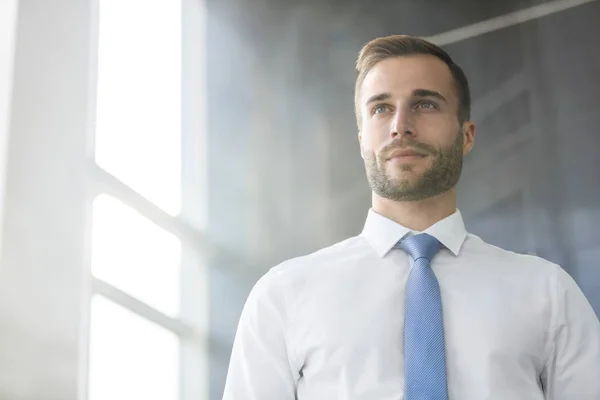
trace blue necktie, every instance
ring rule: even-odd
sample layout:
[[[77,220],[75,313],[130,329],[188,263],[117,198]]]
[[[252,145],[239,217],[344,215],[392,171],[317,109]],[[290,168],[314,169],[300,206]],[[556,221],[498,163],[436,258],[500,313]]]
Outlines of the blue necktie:
[[[435,238],[427,234],[419,234],[400,241],[396,246],[410,255],[413,260],[406,287],[405,302],[405,320],[404,335],[405,357],[405,400],[448,400],[445,347],[443,325],[442,304],[438,281],[429,263],[441,247],[441,243]]]

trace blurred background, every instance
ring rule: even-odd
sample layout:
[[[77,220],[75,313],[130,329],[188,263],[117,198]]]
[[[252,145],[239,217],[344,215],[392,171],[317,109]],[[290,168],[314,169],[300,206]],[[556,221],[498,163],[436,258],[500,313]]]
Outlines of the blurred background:
[[[361,46],[377,36],[402,33],[424,37],[444,47],[464,69],[470,81],[477,134],[474,151],[468,156],[459,189],[459,205],[469,231],[502,248],[543,257],[559,264],[573,276],[600,315],[600,46],[600,0],[413,1],[267,0],[62,0],[0,0],[0,400],[221,399],[236,324],[248,292],[262,274],[285,259],[305,254],[360,233],[370,202],[353,113],[354,63]]]

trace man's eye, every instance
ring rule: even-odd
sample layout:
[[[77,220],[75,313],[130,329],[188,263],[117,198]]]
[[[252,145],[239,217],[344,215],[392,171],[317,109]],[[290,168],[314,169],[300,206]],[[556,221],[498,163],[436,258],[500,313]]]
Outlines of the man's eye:
[[[416,104],[417,108],[422,108],[426,109],[437,108],[437,106],[434,102],[430,101],[422,101]]]
[[[373,112],[375,114],[377,114],[385,112],[389,109],[388,108],[386,105],[378,105],[374,107]]]

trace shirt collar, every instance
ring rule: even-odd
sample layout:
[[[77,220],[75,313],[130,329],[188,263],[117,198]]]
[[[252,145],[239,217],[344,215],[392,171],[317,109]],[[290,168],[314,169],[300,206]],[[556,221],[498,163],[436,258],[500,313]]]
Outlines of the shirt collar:
[[[410,233],[420,233],[411,230],[375,212],[373,209],[369,209],[368,215],[361,235],[373,246],[379,257],[385,256],[394,246],[400,240]],[[465,239],[467,234],[462,216],[457,208],[455,213],[439,221],[427,229],[423,232],[428,234],[436,238],[456,256],[459,252]]]

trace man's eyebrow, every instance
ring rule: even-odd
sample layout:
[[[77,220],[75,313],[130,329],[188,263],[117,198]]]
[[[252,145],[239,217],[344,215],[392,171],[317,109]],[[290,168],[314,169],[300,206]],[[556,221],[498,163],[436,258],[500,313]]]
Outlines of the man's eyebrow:
[[[433,97],[448,103],[448,100],[440,93],[436,91],[425,89],[417,89],[413,91],[413,95],[419,97]]]
[[[447,99],[439,92],[427,89],[415,89],[412,94],[417,97],[431,97],[436,98],[447,103],[449,103]],[[391,93],[386,92],[384,93],[376,94],[367,99],[364,105],[369,105],[370,103],[388,100],[392,97]]]
[[[392,97],[390,93],[382,93],[371,96],[365,103],[365,105],[367,105],[374,102],[389,100]]]

